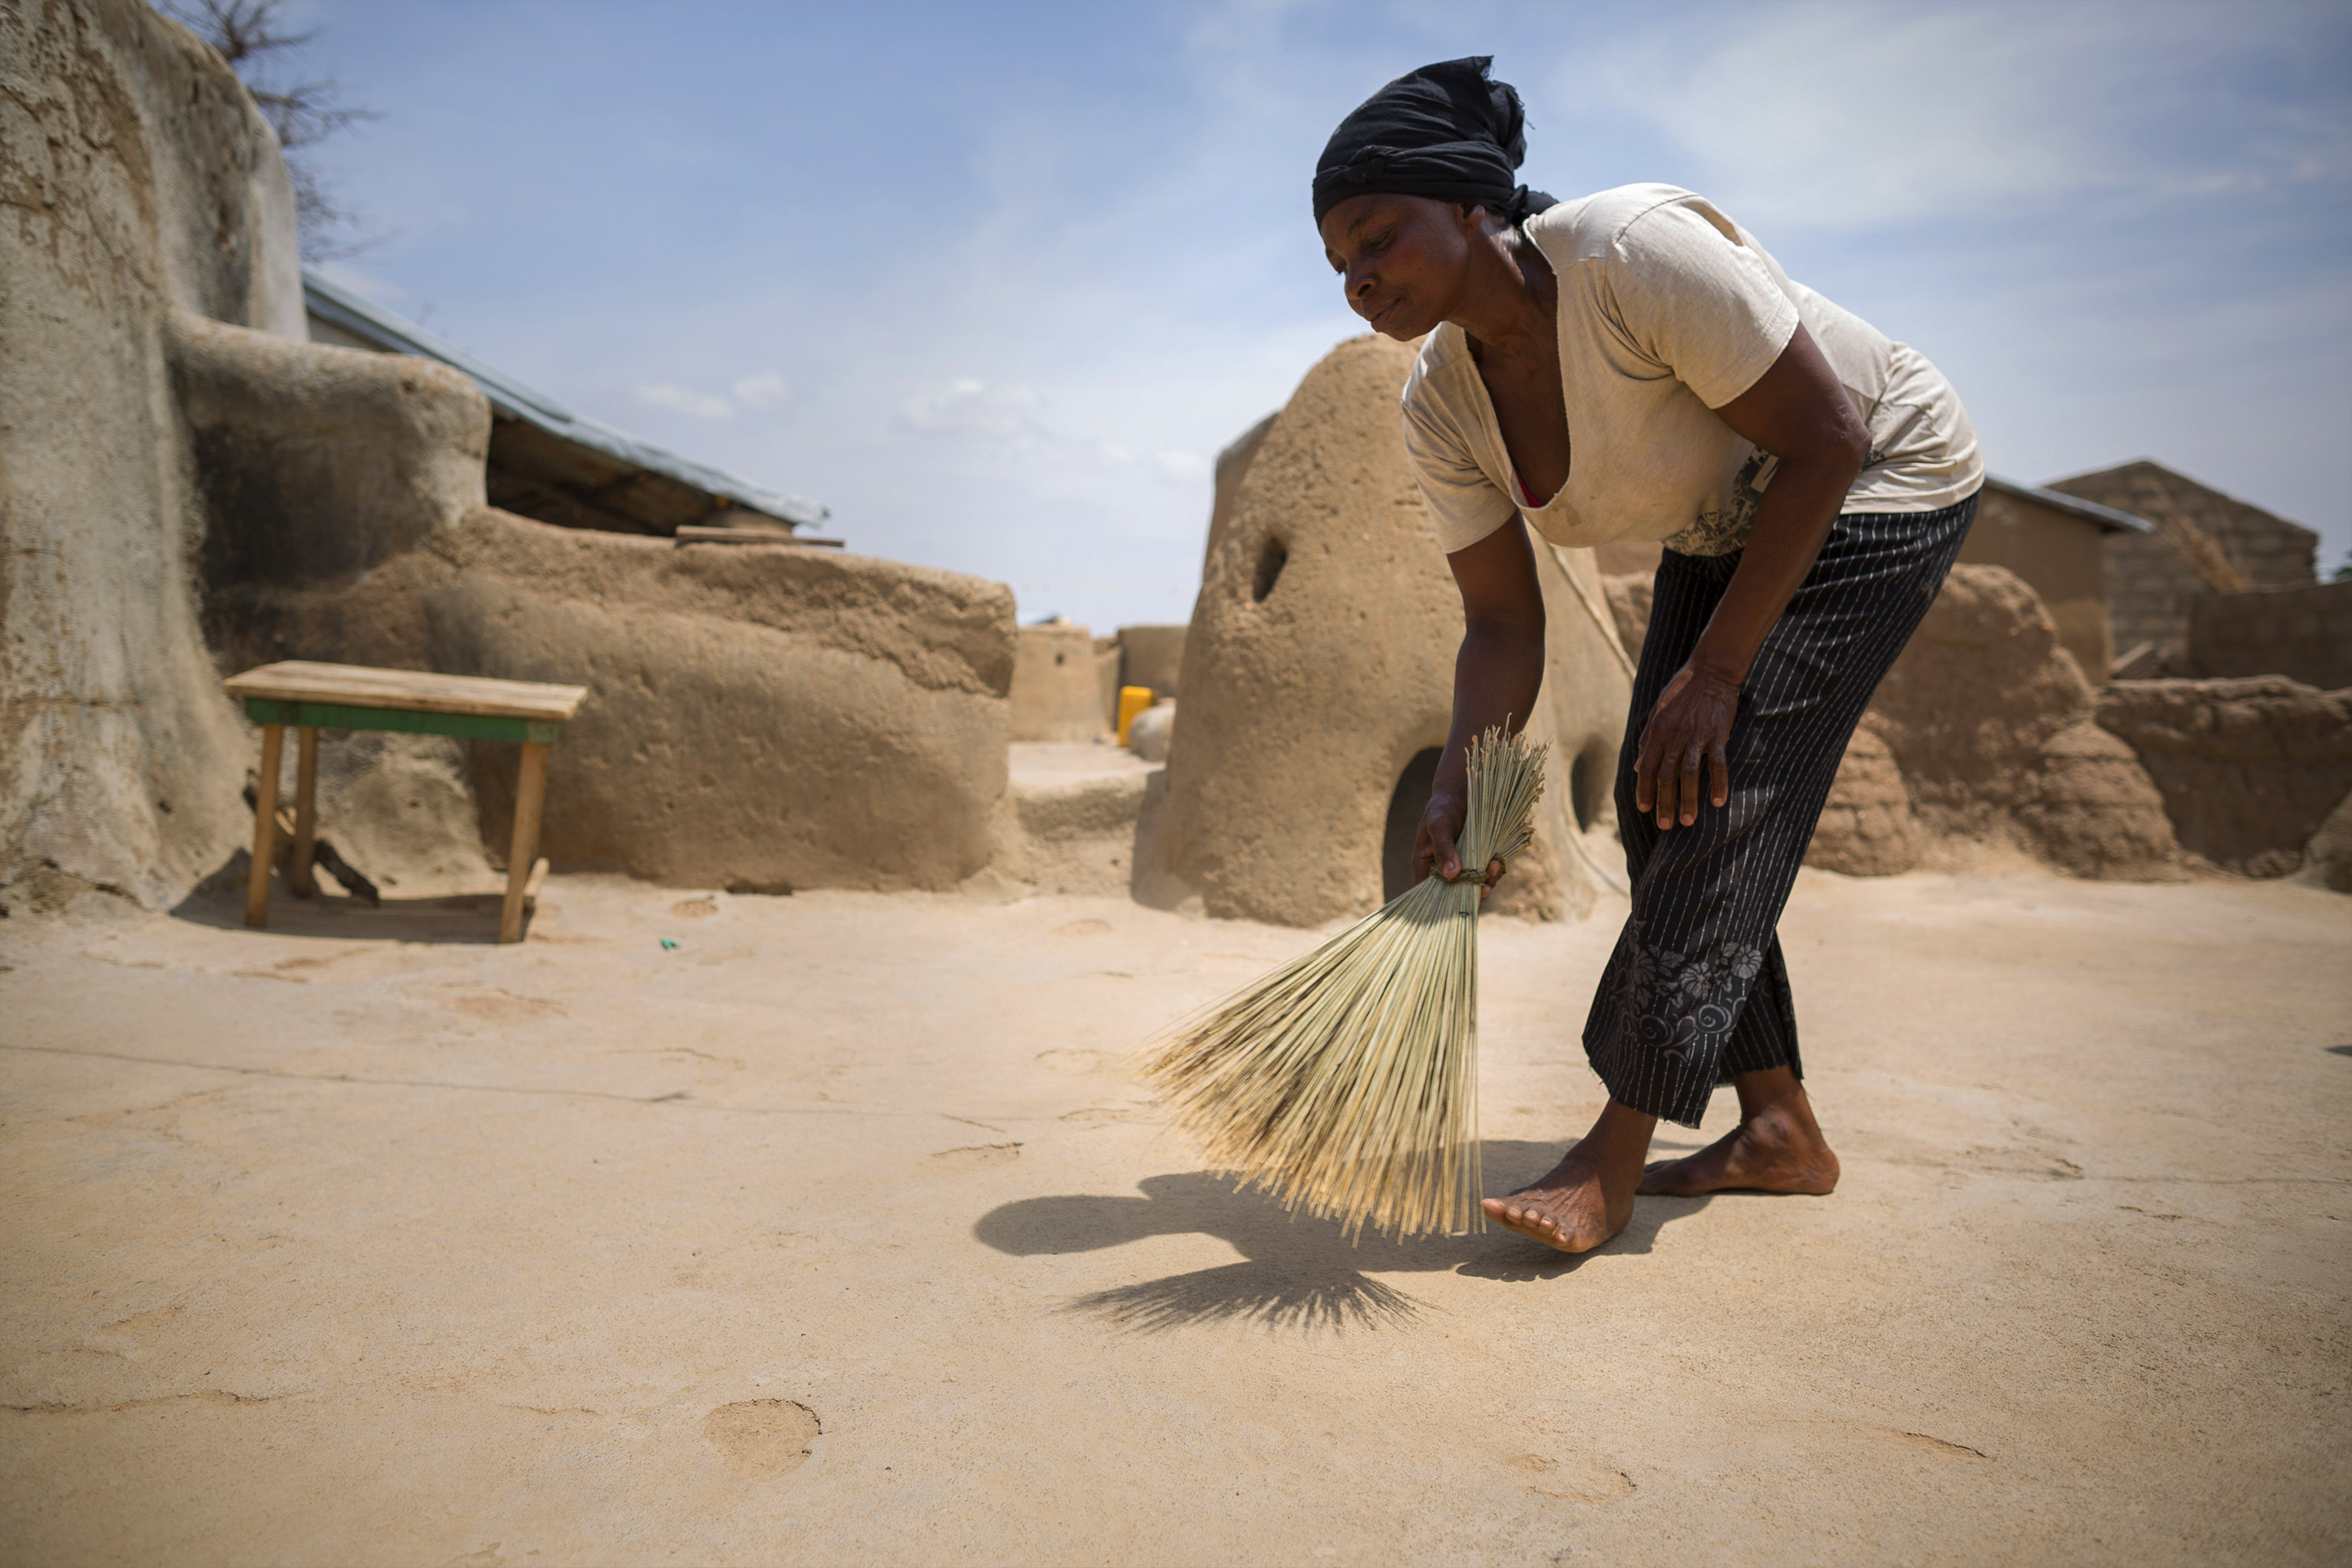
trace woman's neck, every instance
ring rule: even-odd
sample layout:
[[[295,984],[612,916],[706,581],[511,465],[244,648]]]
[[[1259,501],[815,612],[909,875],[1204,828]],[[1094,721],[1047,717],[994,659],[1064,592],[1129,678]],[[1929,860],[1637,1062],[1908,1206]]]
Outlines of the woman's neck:
[[[1553,271],[1537,246],[1515,226],[1494,234],[1489,244],[1475,250],[1461,300],[1447,318],[1471,339],[1474,355],[1489,347],[1509,356],[1530,351],[1543,353],[1554,331],[1557,286]]]

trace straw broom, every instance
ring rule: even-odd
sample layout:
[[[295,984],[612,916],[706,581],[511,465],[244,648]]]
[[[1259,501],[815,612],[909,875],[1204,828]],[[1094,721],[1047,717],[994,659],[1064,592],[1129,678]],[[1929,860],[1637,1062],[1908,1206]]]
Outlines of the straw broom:
[[[1489,728],[1468,750],[1468,811],[1458,846],[1465,871],[1452,884],[1433,875],[1316,949],[1183,1024],[1148,1052],[1141,1074],[1168,1096],[1174,1122],[1199,1141],[1213,1166],[1278,1195],[1286,1208],[1336,1220],[1354,1241],[1366,1225],[1398,1236],[1481,1227],[1475,1086],[1476,920],[1487,862],[1510,859],[1530,842],[1532,809],[1543,788],[1544,748],[1525,737]]]

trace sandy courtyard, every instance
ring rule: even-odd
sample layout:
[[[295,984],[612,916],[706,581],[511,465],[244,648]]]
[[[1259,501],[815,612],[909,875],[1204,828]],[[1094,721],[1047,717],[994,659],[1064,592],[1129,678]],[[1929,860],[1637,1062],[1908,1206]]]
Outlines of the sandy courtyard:
[[[278,930],[246,932],[227,900],[165,917],[78,912],[0,925],[5,1294],[0,1552],[9,1563],[1853,1563],[2342,1561],[2351,1550],[2352,900],[2296,887],[1805,876],[1784,927],[1815,1095],[1846,1170],[1832,1198],[1644,1199],[1627,1236],[1576,1262],[1504,1233],[1358,1248],[1202,1175],[1120,1063],[1157,1026],[1315,939],[1083,899],[692,895],[603,879],[558,879],[525,946],[483,945],[494,910],[278,906]],[[1485,1087],[1488,1190],[1533,1175],[1599,1103],[1575,1036],[1618,914],[1574,926],[1486,923]]]

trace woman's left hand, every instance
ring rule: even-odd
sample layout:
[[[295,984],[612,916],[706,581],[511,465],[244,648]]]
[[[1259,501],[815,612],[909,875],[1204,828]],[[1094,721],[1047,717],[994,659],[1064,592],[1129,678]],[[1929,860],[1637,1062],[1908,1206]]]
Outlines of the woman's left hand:
[[[1812,570],[1838,516],[1843,500],[1870,457],[1870,435],[1853,400],[1806,329],[1800,324],[1776,363],[1745,392],[1716,410],[1724,423],[1762,453],[1777,454],[1778,465],[1758,506],[1738,563],[1685,665],[1670,680],[1647,719],[1636,759],[1636,806],[1664,830],[1696,823],[1702,766],[1710,773],[1708,797],[1717,809],[1727,805],[1730,788],[1727,752],[1742,681],[1772,628]]]
[[[1641,739],[1636,765],[1635,805],[1645,814],[1653,814],[1661,830],[1696,823],[1701,796],[1700,779],[1703,765],[1710,776],[1708,797],[1716,807],[1727,805],[1730,785],[1727,756],[1727,742],[1738,702],[1738,683],[1685,664],[1671,679],[1651,712]]]

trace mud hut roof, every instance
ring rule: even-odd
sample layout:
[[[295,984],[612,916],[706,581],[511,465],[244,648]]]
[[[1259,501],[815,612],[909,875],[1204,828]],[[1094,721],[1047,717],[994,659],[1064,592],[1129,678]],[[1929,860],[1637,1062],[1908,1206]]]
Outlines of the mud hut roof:
[[[467,374],[489,400],[500,425],[516,422],[530,432],[523,440],[498,443],[513,448],[509,463],[494,450],[493,467],[525,467],[530,489],[545,491],[541,506],[493,497],[493,502],[555,521],[668,534],[679,524],[715,521],[729,511],[746,510],[796,529],[827,519],[830,509],[818,501],[781,493],[640,441],[578,414],[425,331],[423,328],[305,268],[302,274],[307,314],[372,349],[437,360]],[[548,515],[551,509],[587,513],[579,517]]]
[[[1987,489],[2096,524],[2104,533],[2123,532],[2151,533],[2152,524],[2132,514],[2044,488],[2020,483],[1988,474],[1985,482]]]

